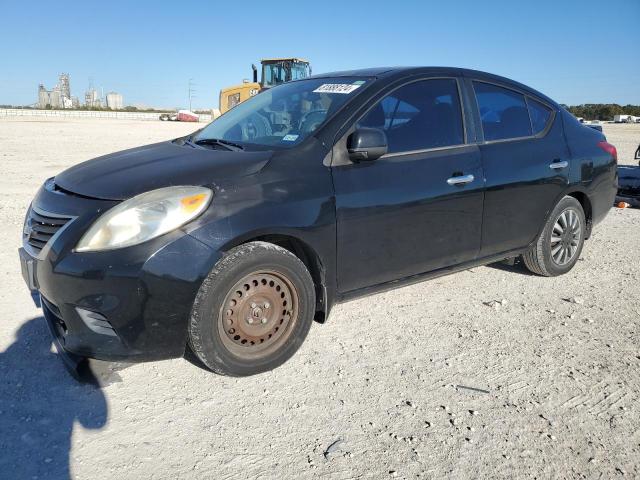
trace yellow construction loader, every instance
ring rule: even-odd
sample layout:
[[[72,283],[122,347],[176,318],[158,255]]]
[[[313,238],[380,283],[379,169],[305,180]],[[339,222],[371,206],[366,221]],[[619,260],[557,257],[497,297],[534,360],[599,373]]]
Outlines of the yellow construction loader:
[[[253,75],[253,82],[246,80],[241,84],[225,88],[220,91],[219,102],[219,114],[223,114],[240,103],[245,101],[264,90],[288,81],[305,78],[311,75],[311,68],[309,62],[303,59],[297,58],[276,58],[274,59],[265,59],[261,60],[261,79],[258,83],[258,73],[256,65],[252,65]]]

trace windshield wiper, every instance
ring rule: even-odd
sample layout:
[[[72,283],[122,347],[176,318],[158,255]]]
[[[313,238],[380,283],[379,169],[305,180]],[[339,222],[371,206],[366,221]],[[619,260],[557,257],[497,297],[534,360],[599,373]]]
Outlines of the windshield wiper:
[[[239,144],[222,139],[210,138],[203,138],[205,139],[200,139],[193,142],[197,145],[216,145],[224,147],[232,151],[240,151],[245,150],[243,146]]]
[[[186,137],[178,138],[173,141],[173,143],[184,146],[185,145],[189,146],[193,148],[197,148],[197,147],[191,140],[192,136],[188,136]]]

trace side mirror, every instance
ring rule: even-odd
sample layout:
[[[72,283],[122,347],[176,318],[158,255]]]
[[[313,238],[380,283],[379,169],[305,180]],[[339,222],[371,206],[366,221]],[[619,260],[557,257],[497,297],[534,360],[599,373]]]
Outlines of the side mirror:
[[[355,162],[368,161],[372,161],[377,159],[388,152],[387,138],[384,131],[377,128],[361,127],[350,135],[347,142],[347,147],[350,159]]]

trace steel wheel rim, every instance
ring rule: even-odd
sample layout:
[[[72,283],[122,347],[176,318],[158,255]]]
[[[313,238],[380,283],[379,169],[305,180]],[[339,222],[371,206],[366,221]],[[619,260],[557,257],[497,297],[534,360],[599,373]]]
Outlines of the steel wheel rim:
[[[557,217],[552,230],[550,240],[551,254],[551,258],[556,265],[562,266],[566,265],[572,261],[576,255],[580,244],[582,233],[582,226],[578,212],[571,208],[567,208]]]
[[[298,294],[292,283],[283,275],[274,271],[264,271],[251,272],[233,286],[225,298],[218,316],[218,328],[223,344],[236,356],[246,359],[254,359],[267,356],[278,350],[288,339],[298,319]]]

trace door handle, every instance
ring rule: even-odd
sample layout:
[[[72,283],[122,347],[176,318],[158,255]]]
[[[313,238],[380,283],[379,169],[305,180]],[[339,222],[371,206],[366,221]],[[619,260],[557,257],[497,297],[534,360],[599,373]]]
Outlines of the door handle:
[[[557,170],[566,168],[568,166],[568,162],[566,161],[553,161],[549,166],[550,170],[551,169]]]
[[[464,185],[470,183],[474,181],[474,176],[470,174],[469,175],[455,176],[448,179],[447,178],[447,183],[452,186],[455,185]]]

